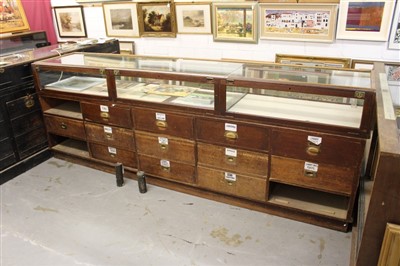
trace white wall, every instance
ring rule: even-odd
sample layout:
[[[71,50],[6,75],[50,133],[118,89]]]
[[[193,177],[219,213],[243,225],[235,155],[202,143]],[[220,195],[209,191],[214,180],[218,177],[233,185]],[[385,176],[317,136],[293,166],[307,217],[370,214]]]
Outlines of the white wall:
[[[155,55],[189,57],[217,59],[226,58],[265,61],[274,61],[276,53],[303,55],[333,57],[345,57],[355,59],[393,61],[400,61],[400,50],[391,50],[387,49],[387,42],[378,42],[346,40],[336,40],[332,43],[322,43],[291,41],[259,40],[258,44],[249,44],[226,42],[213,42],[213,35],[208,35],[178,34],[176,38],[118,38],[122,41],[135,41],[135,46],[136,54],[147,55]],[[102,6],[97,5],[91,6],[85,4],[84,13],[87,30],[89,38],[107,38],[103,18]],[[74,0],[51,0],[52,6],[63,6],[78,5]],[[65,41],[69,39],[63,38],[58,41]]]

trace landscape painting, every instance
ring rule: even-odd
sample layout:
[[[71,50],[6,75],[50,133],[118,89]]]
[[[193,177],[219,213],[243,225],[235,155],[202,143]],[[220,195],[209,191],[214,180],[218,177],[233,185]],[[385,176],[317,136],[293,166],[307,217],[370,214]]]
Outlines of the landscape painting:
[[[175,14],[174,5],[172,5],[168,2],[159,2],[155,3],[139,3],[139,27],[141,36],[160,37],[176,37]]]
[[[211,34],[211,8],[210,4],[196,4],[176,3],[175,10],[176,8],[176,13],[177,27],[178,33],[206,34]]]
[[[313,6],[285,5],[272,5],[262,5],[261,8],[262,19],[261,34],[261,38],[270,39],[287,39],[307,41],[317,41],[332,42],[334,37],[334,30],[336,23],[337,8],[333,5],[311,7]]]
[[[4,0],[0,2],[0,33],[19,32],[26,31],[30,29],[24,10],[22,4],[20,0]]]
[[[137,20],[137,10],[136,3],[103,3],[103,11],[106,29],[107,36],[124,37],[139,37],[139,32]]]

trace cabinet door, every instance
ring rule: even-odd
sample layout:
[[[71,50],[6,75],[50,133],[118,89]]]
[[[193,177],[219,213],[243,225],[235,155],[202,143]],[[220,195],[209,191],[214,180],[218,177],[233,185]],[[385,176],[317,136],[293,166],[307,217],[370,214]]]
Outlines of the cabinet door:
[[[109,146],[117,147],[122,148],[128,150],[134,150],[134,141],[133,130],[117,127],[86,122],[85,123],[85,128],[86,132],[87,140],[91,142],[95,142]]]
[[[257,175],[266,177],[268,173],[268,154],[261,153],[227,147],[220,146],[202,143],[198,143],[197,149],[198,153],[198,164],[208,166],[213,168],[217,168],[229,171],[252,175]]]
[[[140,108],[134,108],[133,113],[135,124],[135,128],[139,130],[179,137],[189,139],[193,139],[194,134],[193,131],[193,118],[189,116],[167,112],[160,110],[155,110]]]
[[[364,140],[326,134],[322,133],[287,129],[278,130],[274,129],[272,132],[272,154],[280,156],[311,161],[358,168],[359,167],[363,157],[365,142]]]
[[[274,181],[307,188],[310,188],[342,195],[352,196],[357,186],[358,172],[352,167],[340,167],[335,165],[323,164],[324,163],[317,164],[310,162],[282,157],[276,156],[271,156],[271,172],[270,181]]]
[[[137,149],[138,153],[174,161],[186,163],[193,165],[195,165],[195,145],[194,141],[158,134],[153,134],[145,132],[139,131],[135,131]]]
[[[196,120],[197,139],[206,142],[247,149],[265,151],[269,151],[269,133],[267,128],[246,123],[239,123],[235,121],[225,120],[221,120],[200,118]]]
[[[113,125],[128,128],[132,128],[132,120],[130,110],[131,108],[120,106],[101,104],[88,103],[82,102],[81,107],[83,116],[86,121],[91,121],[105,124],[109,125]]]
[[[206,189],[222,193],[257,201],[266,201],[266,196],[267,180],[264,178],[255,177],[248,175],[234,174],[236,173],[222,171],[198,166],[198,175],[197,177],[199,186]]]

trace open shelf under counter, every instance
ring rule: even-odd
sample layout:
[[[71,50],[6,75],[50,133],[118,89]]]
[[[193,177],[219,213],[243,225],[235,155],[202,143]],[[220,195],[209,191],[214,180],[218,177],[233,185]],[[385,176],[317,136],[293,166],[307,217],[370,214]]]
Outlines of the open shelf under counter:
[[[296,187],[278,183],[273,183],[269,196],[269,203],[310,212],[345,220],[347,217],[347,213],[349,201],[348,197],[340,196],[313,190]]]
[[[54,151],[55,151],[84,158],[88,158],[90,157],[86,142],[70,139],[68,139],[50,148]]]
[[[44,111],[45,114],[49,114],[61,116],[78,119],[83,119],[79,102],[68,101],[56,106],[56,107],[51,108]]]

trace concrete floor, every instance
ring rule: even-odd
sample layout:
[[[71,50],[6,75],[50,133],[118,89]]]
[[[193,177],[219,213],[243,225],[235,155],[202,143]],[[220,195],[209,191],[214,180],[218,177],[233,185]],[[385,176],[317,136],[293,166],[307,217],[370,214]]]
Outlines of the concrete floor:
[[[343,233],[208,200],[149,185],[147,194],[140,194],[135,180],[126,179],[124,187],[117,187],[114,175],[109,174],[53,158],[1,186],[1,266],[34,266],[111,265],[115,266],[136,265],[236,265],[244,266],[269,265],[349,265],[351,238],[351,233]]]

